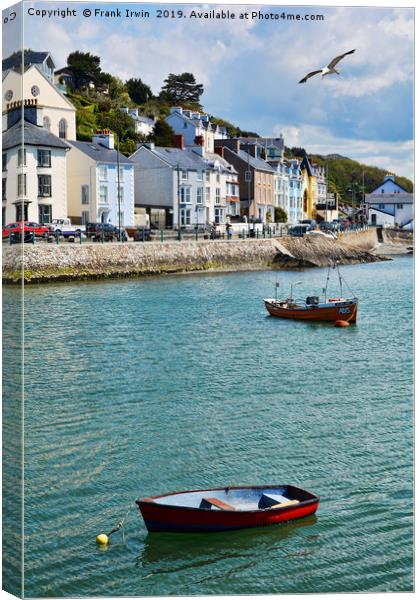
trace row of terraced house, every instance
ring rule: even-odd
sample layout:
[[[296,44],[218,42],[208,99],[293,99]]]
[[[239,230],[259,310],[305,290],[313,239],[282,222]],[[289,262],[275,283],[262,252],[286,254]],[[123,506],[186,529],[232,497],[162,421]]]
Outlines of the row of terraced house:
[[[284,138],[242,137],[228,138],[226,129],[212,122],[208,115],[173,106],[166,120],[175,133],[173,147],[159,147],[151,143],[140,144],[132,156],[127,157],[116,150],[113,132],[106,130],[97,132],[89,142],[76,139],[76,110],[66,95],[62,79],[58,77],[53,60],[49,52],[24,51],[24,72],[20,55],[3,60],[3,146],[2,163],[3,171],[2,214],[3,224],[19,220],[27,220],[47,223],[56,218],[70,217],[74,223],[105,222],[127,226],[135,225],[147,214],[151,223],[160,228],[189,228],[248,221],[266,223],[275,222],[277,206],[283,208],[291,225],[305,218],[320,218],[331,220],[337,217],[336,198],[328,196],[324,167],[312,163],[306,155],[303,160],[284,158]],[[138,114],[138,109],[120,108],[136,121],[136,130],[144,134],[151,133],[155,122]]]

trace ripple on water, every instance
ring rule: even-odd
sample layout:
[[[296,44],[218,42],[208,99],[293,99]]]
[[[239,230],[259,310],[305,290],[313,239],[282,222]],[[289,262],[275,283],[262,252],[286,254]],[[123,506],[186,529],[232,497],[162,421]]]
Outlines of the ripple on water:
[[[412,589],[413,480],[412,465],[412,261],[406,257],[387,263],[343,267],[343,273],[362,300],[358,325],[342,331],[329,325],[281,321],[266,316],[262,299],[270,294],[277,278],[286,293],[297,273],[261,272],[31,287],[26,290],[25,513],[26,567],[26,595],[35,596],[232,594],[407,591]],[[320,494],[321,502],[317,516],[276,527],[210,535],[148,535],[134,502],[137,497],[185,488],[291,482]],[[97,533],[111,529],[128,512],[124,544],[117,533],[106,552],[99,552],[94,541]],[[300,272],[303,296],[322,287],[323,269]],[[17,291],[6,287],[4,305],[13,305]],[[5,341],[12,336],[5,321]]]

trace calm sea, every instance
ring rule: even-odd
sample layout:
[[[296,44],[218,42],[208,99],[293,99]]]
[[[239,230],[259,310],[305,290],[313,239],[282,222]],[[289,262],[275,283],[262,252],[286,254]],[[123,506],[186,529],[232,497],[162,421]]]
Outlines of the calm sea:
[[[343,275],[360,299],[358,324],[345,329],[267,317],[261,298],[273,296],[276,279],[284,296],[293,281],[300,280],[299,296],[321,293],[327,271],[318,269],[295,272],[257,272],[195,275],[26,287],[25,311],[26,350],[25,451],[25,592],[26,596],[68,596],[230,594],[409,591],[413,586],[413,526],[412,257],[397,257],[391,262],[342,267]],[[207,535],[148,534],[133,501],[140,497],[188,488],[289,482],[317,493],[322,499],[316,516],[282,526]],[[125,537],[115,534],[107,551],[100,551],[95,544],[96,534],[108,531],[125,517]],[[17,305],[18,289],[4,288],[5,315]],[[12,344],[11,322],[4,324],[5,348]]]

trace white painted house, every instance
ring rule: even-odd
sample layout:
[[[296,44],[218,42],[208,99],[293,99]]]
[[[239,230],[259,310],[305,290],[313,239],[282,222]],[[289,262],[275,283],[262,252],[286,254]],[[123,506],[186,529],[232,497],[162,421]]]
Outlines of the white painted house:
[[[127,114],[134,120],[135,129],[135,133],[146,137],[152,135],[153,131],[156,121],[156,119],[148,118],[143,115],[139,115],[138,109],[134,108],[122,107],[120,111]]]
[[[214,141],[217,139],[227,139],[227,133],[225,128],[212,123],[208,115],[184,109],[180,107],[172,107],[166,121],[172,128],[176,134],[183,136],[186,146],[203,146],[206,152],[214,153]]]
[[[368,213],[368,217],[369,223],[373,225],[406,226],[413,222],[414,214],[414,199],[413,194],[408,192],[403,187],[396,183],[394,175],[388,174],[385,178],[382,184],[375,189],[370,193],[365,195],[365,201]]]
[[[182,136],[178,136],[180,147],[174,148],[157,147],[153,144],[144,144],[130,157],[135,165],[135,201],[137,209],[145,209],[150,214],[160,211],[165,214],[160,226],[175,229],[201,227],[211,224],[223,224],[227,222],[227,216],[239,214],[239,189],[236,170],[219,155],[205,152],[202,146],[184,147]]]
[[[3,82],[2,117],[3,122],[2,127],[3,132],[10,126],[7,115],[24,102],[26,107],[32,106],[36,108],[37,125],[42,126],[53,134],[62,139],[76,140],[76,110],[72,103],[61,93],[44,73],[35,65],[31,65],[25,70],[24,75],[13,69],[6,72]]]
[[[3,224],[23,220],[27,220],[42,223],[48,223],[55,218],[67,218],[66,155],[69,149],[67,144],[58,137],[33,122],[20,119],[3,133],[2,156],[2,218]],[[21,109],[16,110],[21,116]],[[28,117],[33,117],[33,111]]]
[[[94,135],[91,142],[81,141],[69,141],[70,150],[68,154],[67,182],[68,186],[68,214],[74,223],[83,224],[93,222],[111,223],[116,226],[121,222],[122,227],[134,225],[134,167],[132,161],[114,148],[114,134],[107,129]]]

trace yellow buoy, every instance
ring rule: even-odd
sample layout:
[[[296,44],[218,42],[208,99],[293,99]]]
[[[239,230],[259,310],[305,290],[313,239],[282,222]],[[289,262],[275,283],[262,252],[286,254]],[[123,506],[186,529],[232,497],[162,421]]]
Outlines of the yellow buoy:
[[[96,542],[101,545],[107,545],[109,541],[109,539],[107,535],[102,533],[103,534],[99,534],[96,538]]]

